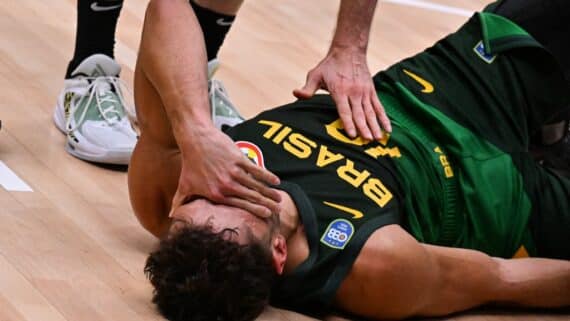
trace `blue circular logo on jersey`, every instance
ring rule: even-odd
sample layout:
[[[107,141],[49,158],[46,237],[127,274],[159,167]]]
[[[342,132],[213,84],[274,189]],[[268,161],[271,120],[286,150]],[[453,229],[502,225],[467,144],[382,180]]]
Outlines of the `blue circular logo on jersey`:
[[[349,242],[354,233],[354,227],[351,222],[345,219],[337,219],[331,222],[323,234],[320,241],[327,246],[336,249],[344,249]]]

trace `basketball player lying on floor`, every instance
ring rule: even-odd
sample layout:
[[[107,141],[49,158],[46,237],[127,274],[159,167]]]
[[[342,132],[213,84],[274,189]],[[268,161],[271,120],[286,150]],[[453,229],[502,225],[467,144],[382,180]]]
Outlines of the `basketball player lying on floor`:
[[[172,320],[252,320],[269,304],[318,315],[334,309],[373,319],[444,315],[488,303],[533,307],[561,307],[570,305],[570,180],[538,165],[528,152],[529,135],[565,110],[570,101],[568,84],[555,58],[517,24],[489,11],[474,15],[464,26],[426,51],[401,62],[374,76],[378,94],[392,121],[393,132],[377,142],[347,137],[332,100],[327,94],[273,109],[226,130],[224,135],[212,126],[206,92],[205,59],[201,50],[199,28],[179,27],[191,21],[180,7],[170,19],[157,19],[173,7],[150,6],[147,15],[135,77],[135,92],[141,135],[129,169],[129,185],[133,209],[144,227],[162,240],[159,249],[150,255],[145,269],[154,288],[154,301],[163,315]],[[187,198],[182,206],[170,209],[181,173],[205,172],[234,153],[234,145],[222,145],[229,136],[254,164],[278,174],[280,203],[270,218],[198,196]],[[176,99],[189,99],[188,108],[176,110]],[[154,37],[157,28],[172,28],[161,37]],[[181,84],[174,81],[181,75],[194,78]],[[197,91],[190,95],[182,95],[187,88]],[[192,184],[210,184],[206,179]],[[180,38],[180,30],[190,32]]]

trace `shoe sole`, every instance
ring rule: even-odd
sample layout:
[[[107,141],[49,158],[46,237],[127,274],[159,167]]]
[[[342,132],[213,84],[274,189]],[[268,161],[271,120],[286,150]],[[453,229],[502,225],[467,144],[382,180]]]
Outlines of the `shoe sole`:
[[[74,144],[73,140],[69,137],[65,128],[65,119],[62,113],[58,112],[59,108],[56,106],[53,116],[53,120],[56,126],[66,137],[65,150],[73,156],[82,160],[98,163],[118,165],[129,165],[132,150],[126,151],[106,151],[98,153],[89,152],[84,149],[81,149],[79,145]]]
[[[97,163],[117,165],[129,165],[130,159],[132,152],[108,152],[96,154],[89,154],[84,151],[76,149],[74,145],[68,141],[65,146],[65,150],[70,154],[75,157],[83,160],[92,162]]]

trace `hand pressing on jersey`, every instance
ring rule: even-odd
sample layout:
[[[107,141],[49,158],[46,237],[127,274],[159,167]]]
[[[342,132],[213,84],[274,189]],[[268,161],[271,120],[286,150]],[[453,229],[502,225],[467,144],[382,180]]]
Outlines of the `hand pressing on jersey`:
[[[376,6],[378,0],[341,0],[335,33],[327,55],[317,66],[308,73],[305,85],[300,89],[294,90],[293,94],[300,99],[306,99],[312,97],[318,89],[324,89],[329,91],[336,105],[345,130],[350,137],[354,138],[358,134],[367,140],[378,139],[382,138],[382,130],[391,132],[390,122],[378,98],[366,61],[366,54],[371,24]]]
[[[280,194],[270,186],[279,184],[279,178],[267,170],[258,166],[245,157],[229,137],[212,127],[211,129],[195,129],[182,148],[182,167],[177,190],[172,201],[171,213],[177,208],[193,198],[200,197],[206,198],[213,202],[241,208],[257,216],[264,218],[270,217],[272,213],[279,213]]]
[[[306,83],[301,89],[294,90],[293,94],[300,99],[307,99],[313,96],[318,89],[324,89],[329,91],[336,105],[345,130],[350,137],[354,138],[358,134],[363,138],[369,140],[382,138],[382,131],[392,132],[390,122],[379,100],[366,62],[366,58],[364,53],[350,49],[337,49],[331,48],[329,54],[313,69],[308,73]]]

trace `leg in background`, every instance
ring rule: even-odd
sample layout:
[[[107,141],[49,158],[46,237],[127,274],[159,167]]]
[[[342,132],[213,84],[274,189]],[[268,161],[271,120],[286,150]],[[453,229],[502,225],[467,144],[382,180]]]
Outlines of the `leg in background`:
[[[522,161],[523,175],[530,194],[532,205],[532,210],[528,225],[530,230],[531,238],[535,248],[537,256],[563,259],[570,260],[570,219],[570,179],[564,177],[556,174],[549,170],[537,165],[532,159],[527,158],[526,161]]]
[[[244,0],[189,0],[192,7],[203,32],[206,47],[208,64],[208,75],[210,79],[218,66],[217,56],[220,48],[235,19],[237,12]]]
[[[127,106],[121,90],[122,83],[118,77],[121,70],[120,65],[113,59],[116,27],[123,0],[78,0],[76,45],[73,59],[69,62],[63,89],[58,97],[53,118],[56,125],[67,137],[65,145],[67,152],[78,158],[93,162],[124,165],[128,163],[137,138],[127,116]]]
[[[115,164],[128,164],[138,137],[129,122],[127,114],[130,110],[125,104],[118,77],[121,69],[114,59],[115,32],[119,15],[124,0],[78,0],[77,5],[78,10],[75,54],[68,66],[64,88],[58,97],[54,118],[57,127],[67,135],[66,150],[74,156],[87,161]],[[208,62],[208,74],[210,78],[218,64],[216,57],[225,37],[233,22],[243,0],[190,0],[205,38]]]
[[[102,1],[88,0],[77,0],[77,23],[75,49],[73,57],[68,66],[65,78],[71,78],[73,72],[82,61],[91,55],[99,53],[114,59],[115,33],[118,19],[123,4],[123,0],[106,0]]]
[[[522,27],[546,48],[551,52],[561,66],[570,85],[570,41],[567,40],[570,33],[570,25],[568,22],[570,18],[570,2],[565,0],[502,0],[492,10],[493,13],[503,16],[513,21]]]
[[[570,32],[570,1],[562,0],[503,0],[493,5],[492,12],[505,17],[520,25],[547,49],[551,52],[560,65],[568,83],[568,87],[570,92],[570,43],[568,36]],[[535,145],[542,145],[539,149],[540,159],[547,166],[560,171],[566,175],[570,175],[570,109],[566,112],[561,114],[543,127],[540,134],[533,138]]]
[[[538,255],[540,256],[570,259],[570,193],[570,180],[534,164],[533,160],[527,159],[524,173],[526,182],[533,182],[530,189],[533,206],[533,212],[529,224]],[[551,52],[562,68],[568,82],[570,91],[570,42],[568,38],[570,31],[570,1],[562,0],[504,0],[496,4],[493,12],[508,18],[521,26]],[[545,151],[544,160],[545,164],[555,169],[567,170],[570,166],[570,141],[568,131],[568,122],[570,110],[543,127],[540,137],[543,143],[557,147]],[[547,164],[548,160],[553,164]]]

